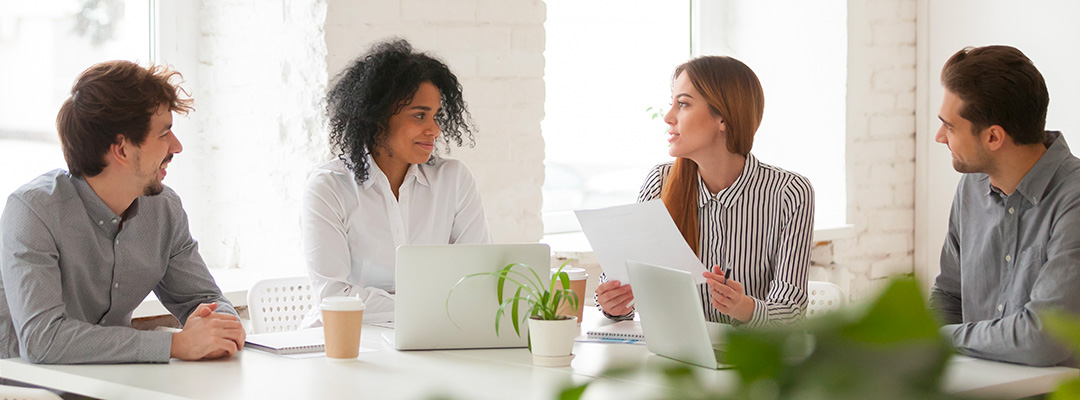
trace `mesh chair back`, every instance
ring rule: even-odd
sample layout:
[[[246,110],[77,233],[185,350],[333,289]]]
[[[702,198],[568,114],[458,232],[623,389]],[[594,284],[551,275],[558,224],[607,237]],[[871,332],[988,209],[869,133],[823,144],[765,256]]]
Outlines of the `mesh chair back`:
[[[317,298],[313,292],[312,285],[307,277],[293,277],[262,280],[256,283],[248,293],[248,307],[253,333],[280,332],[297,330],[305,316],[318,306]]]
[[[810,318],[818,317],[825,313],[839,309],[845,302],[845,298],[842,289],[838,286],[830,282],[818,281],[808,281],[808,288],[809,293],[808,300],[808,306],[806,316]]]

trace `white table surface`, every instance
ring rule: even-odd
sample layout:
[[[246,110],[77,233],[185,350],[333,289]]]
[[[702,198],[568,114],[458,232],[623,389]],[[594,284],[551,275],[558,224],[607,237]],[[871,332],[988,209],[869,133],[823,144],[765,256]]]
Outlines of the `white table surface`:
[[[74,365],[32,365],[20,359],[0,359],[0,377],[99,398],[116,399],[182,399],[341,398],[345,396],[394,399],[428,398],[439,395],[461,398],[489,399],[506,398],[553,399],[562,387],[591,382],[584,399],[618,398],[623,399],[655,398],[666,389],[655,367],[678,365],[676,361],[650,354],[645,345],[596,343],[574,343],[575,358],[570,367],[546,368],[532,366],[530,353],[525,349],[420,351],[396,351],[382,338],[390,329],[365,324],[361,346],[377,351],[361,353],[356,362],[344,364],[330,363],[324,358],[293,359],[247,349],[227,360],[195,362],[173,361],[168,364]],[[1053,391],[1061,380],[1080,376],[1080,371],[1065,367],[1036,368],[963,357],[953,357],[943,378],[945,392],[977,397],[1012,398],[1029,396]],[[693,367],[693,371],[707,386],[718,389],[731,386],[737,378],[734,371]],[[594,310],[586,310],[585,327],[594,326],[605,320]],[[614,366],[629,367],[630,373],[613,377],[605,371]]]

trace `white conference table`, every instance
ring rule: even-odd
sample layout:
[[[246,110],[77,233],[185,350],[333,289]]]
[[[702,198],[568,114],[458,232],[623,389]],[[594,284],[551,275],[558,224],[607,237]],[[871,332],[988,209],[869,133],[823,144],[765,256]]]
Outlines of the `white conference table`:
[[[650,354],[644,345],[575,342],[575,358],[570,367],[554,368],[533,367],[528,349],[412,351],[395,351],[382,336],[392,329],[364,325],[361,346],[375,351],[361,353],[357,361],[343,364],[327,362],[325,357],[294,359],[246,349],[233,358],[218,361],[188,362],[174,360],[168,364],[70,365],[34,365],[20,359],[0,359],[0,377],[93,397],[108,399],[216,399],[325,398],[360,397],[395,399],[431,398],[436,396],[476,399],[554,399],[561,388],[591,382],[584,399],[627,399],[656,398],[667,390],[656,367],[679,365],[676,361]],[[1064,379],[1080,377],[1080,371],[1065,367],[1036,368],[955,356],[947,368],[944,378],[944,390],[951,393],[983,398],[1017,398],[1050,392]],[[695,375],[709,387],[720,389],[731,386],[737,379],[735,372],[693,367]],[[629,367],[629,374],[614,376],[605,371],[614,366]],[[595,311],[586,314],[586,326],[595,325],[601,317]]]

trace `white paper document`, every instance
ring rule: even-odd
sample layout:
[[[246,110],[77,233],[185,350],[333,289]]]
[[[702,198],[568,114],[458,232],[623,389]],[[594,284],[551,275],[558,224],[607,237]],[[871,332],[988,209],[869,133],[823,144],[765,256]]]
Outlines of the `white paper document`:
[[[706,269],[684,239],[661,200],[653,200],[648,202],[631,204],[591,210],[577,210],[575,213],[600,265],[609,280],[617,280],[624,284],[630,283],[625,261],[632,260],[690,272],[698,283],[704,283],[703,273]]]

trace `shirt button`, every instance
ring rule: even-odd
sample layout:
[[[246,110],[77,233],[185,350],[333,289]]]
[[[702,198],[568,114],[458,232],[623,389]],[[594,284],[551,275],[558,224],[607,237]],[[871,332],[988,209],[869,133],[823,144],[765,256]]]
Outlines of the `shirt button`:
[[[1007,262],[1011,262],[1011,255],[1007,255],[1006,254],[1005,259]]]
[[[111,220],[112,223],[115,224],[119,221],[118,220],[114,218],[114,219]]]
[[[118,282],[117,284],[116,282],[114,285],[114,288],[118,288],[119,286]],[[999,305],[999,309],[1000,311],[1000,307]]]
[[[98,225],[103,225],[103,221],[99,220],[98,223]]]
[[[1002,311],[1004,307],[1003,308],[1003,304],[999,304],[997,307],[998,312],[999,311]]]
[[[1015,210],[1014,208],[1010,207],[1008,211],[1010,215],[1011,214],[1014,214]]]
[[[118,245],[119,244],[119,240],[117,240],[119,239],[115,240],[114,244]]]

